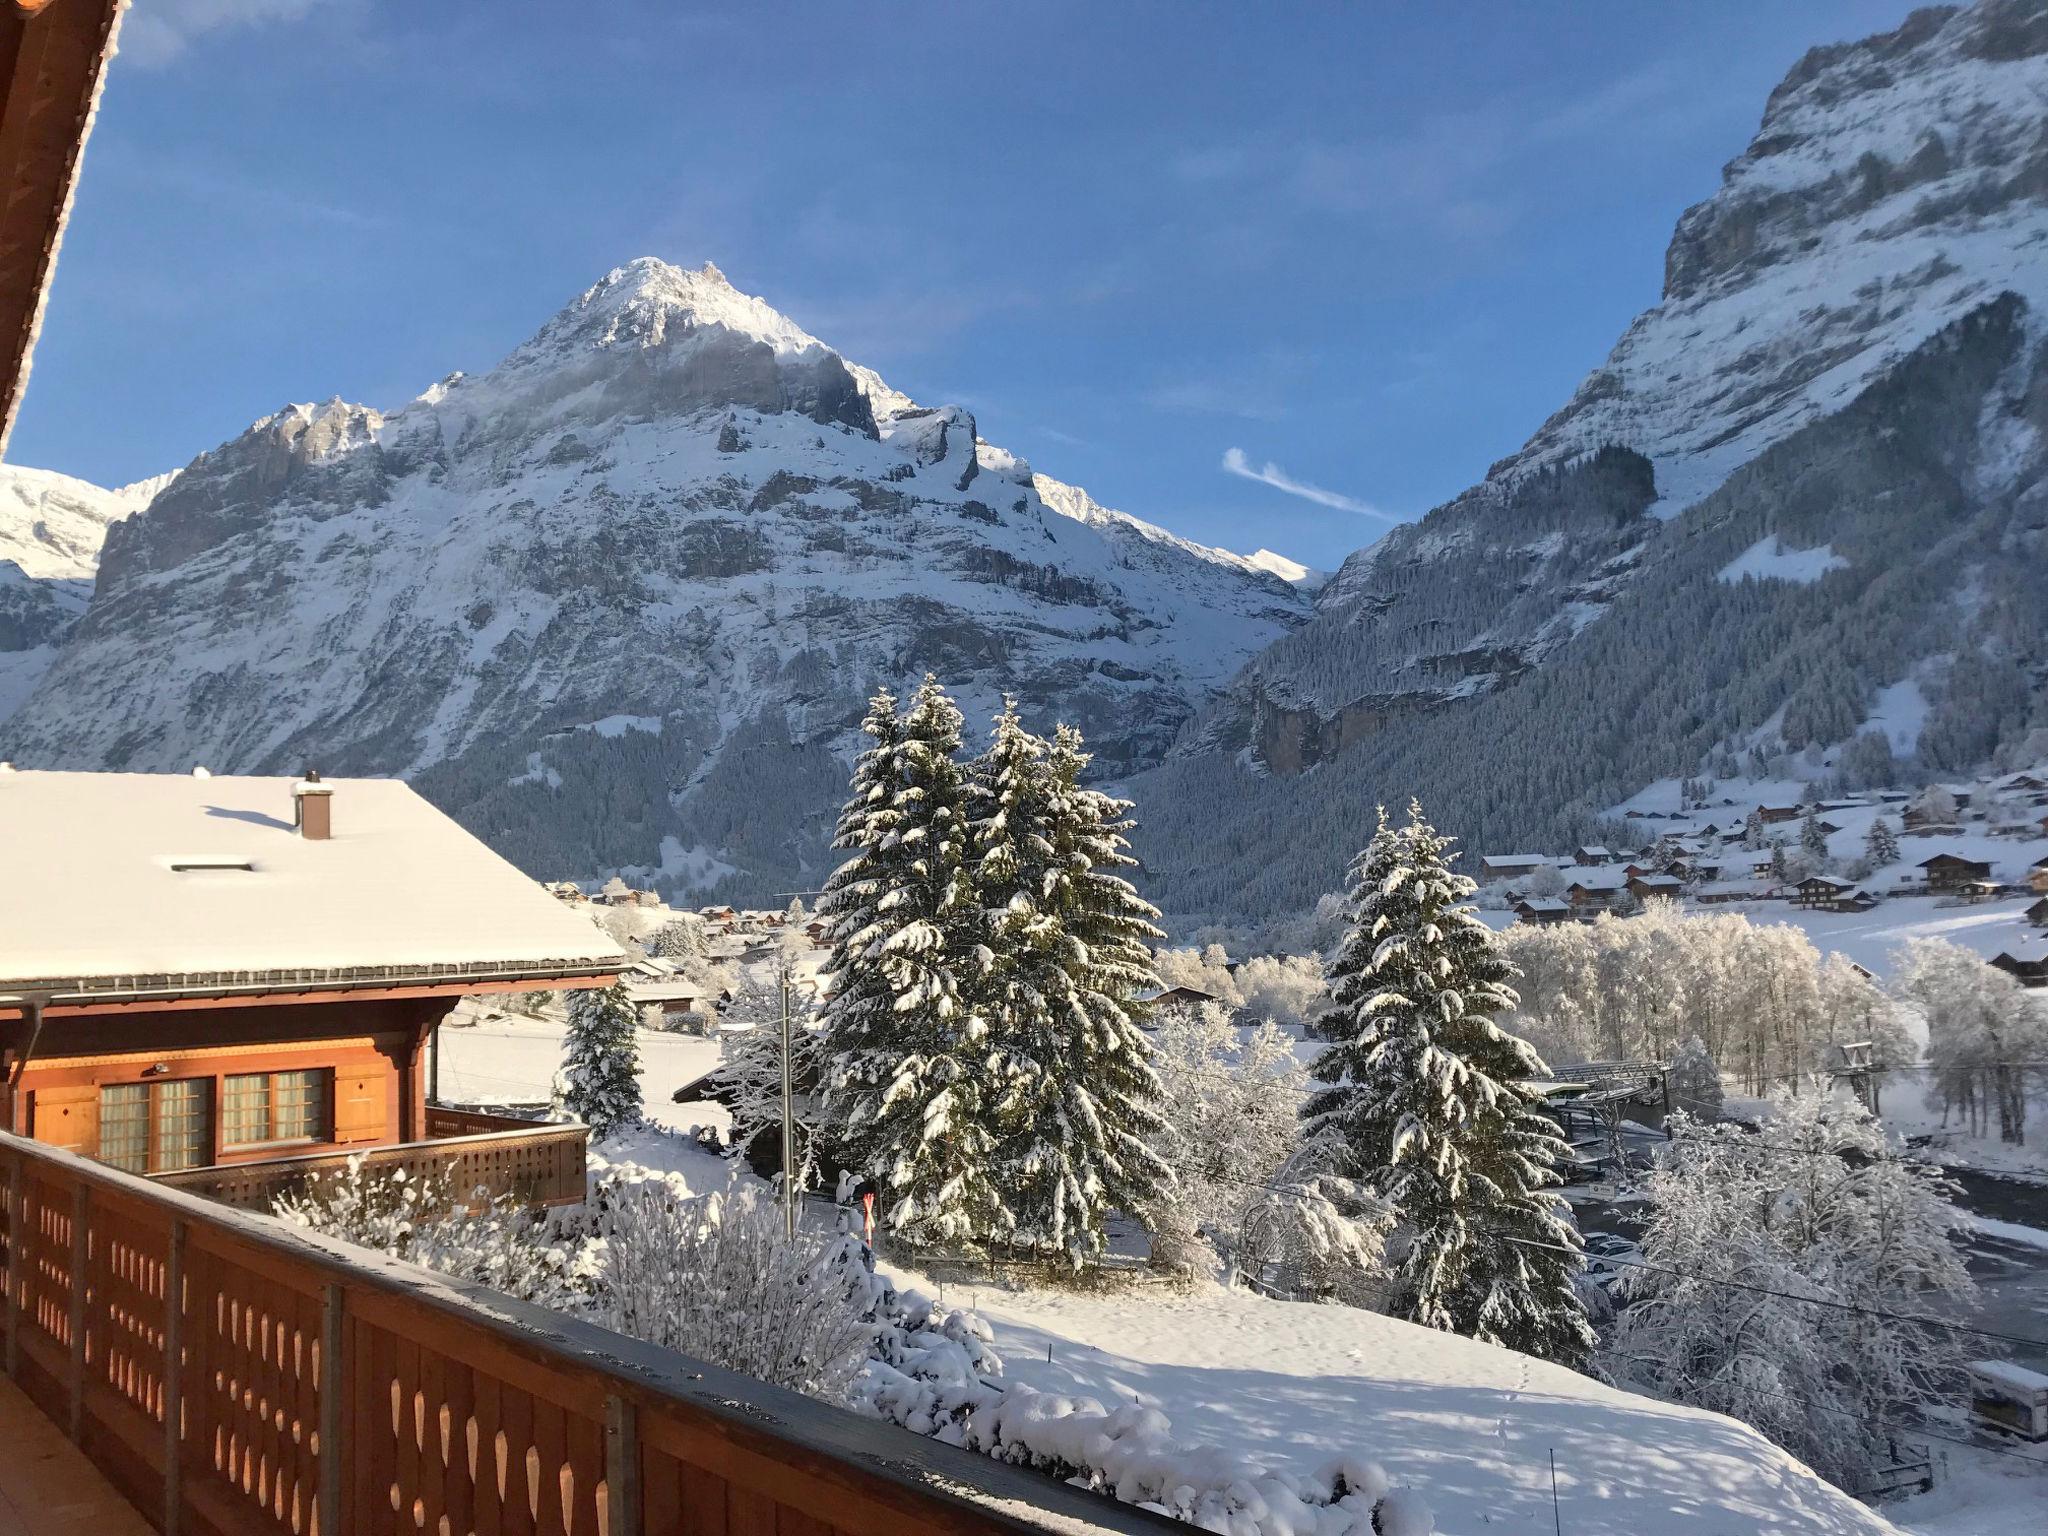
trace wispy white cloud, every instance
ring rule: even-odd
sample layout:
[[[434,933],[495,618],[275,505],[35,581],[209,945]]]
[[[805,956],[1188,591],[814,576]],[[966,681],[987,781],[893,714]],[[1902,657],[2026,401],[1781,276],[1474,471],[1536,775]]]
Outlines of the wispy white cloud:
[[[322,8],[322,0],[153,0],[146,6],[131,8],[120,35],[120,52],[129,64],[146,68],[166,66],[180,56],[197,39],[206,34],[231,28],[299,20]]]
[[[1271,460],[1254,467],[1241,448],[1229,447],[1224,454],[1220,465],[1226,473],[1263,484],[1287,494],[1327,507],[1395,523],[1403,520],[1361,500],[1296,479]]]

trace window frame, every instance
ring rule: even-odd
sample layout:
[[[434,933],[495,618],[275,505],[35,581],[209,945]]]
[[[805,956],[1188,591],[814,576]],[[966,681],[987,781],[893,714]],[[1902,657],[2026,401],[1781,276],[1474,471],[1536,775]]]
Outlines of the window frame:
[[[146,1175],[203,1168],[212,1164],[217,1113],[215,1079],[207,1074],[188,1077],[151,1077],[98,1085],[95,1159],[114,1167]],[[143,1105],[143,1167],[134,1169],[107,1157],[108,1096],[111,1091],[141,1089]],[[165,1157],[168,1089],[197,1085],[191,1100],[197,1104],[197,1113],[187,1117],[197,1122],[197,1160],[170,1164]]]
[[[335,1100],[335,1069],[329,1065],[270,1069],[265,1071],[224,1073],[220,1075],[219,1149],[222,1156],[283,1147],[321,1146],[333,1141]],[[306,1076],[314,1079],[315,1109],[311,1133],[279,1136],[279,1079]],[[233,1083],[260,1079],[265,1085],[263,1102],[264,1136],[250,1140],[231,1140],[230,1096]]]

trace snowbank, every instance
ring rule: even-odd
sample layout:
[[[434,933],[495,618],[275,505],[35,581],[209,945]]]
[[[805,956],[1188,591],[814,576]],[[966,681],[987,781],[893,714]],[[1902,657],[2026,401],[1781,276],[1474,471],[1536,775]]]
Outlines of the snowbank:
[[[991,1324],[1010,1380],[1056,1399],[1164,1412],[1183,1445],[1206,1443],[1313,1487],[1334,1456],[1371,1457],[1398,1483],[1420,1492],[1448,1536],[1548,1536],[1554,1529],[1549,1456],[1557,1460],[1558,1516],[1572,1536],[1885,1536],[1897,1528],[1734,1420],[1641,1397],[1528,1357],[1354,1309],[1275,1301],[1208,1285],[1186,1294],[1149,1289],[1118,1295],[952,1291]],[[1099,1428],[1119,1445],[1129,1429]],[[1027,1424],[1023,1434],[1052,1436],[1056,1431]]]

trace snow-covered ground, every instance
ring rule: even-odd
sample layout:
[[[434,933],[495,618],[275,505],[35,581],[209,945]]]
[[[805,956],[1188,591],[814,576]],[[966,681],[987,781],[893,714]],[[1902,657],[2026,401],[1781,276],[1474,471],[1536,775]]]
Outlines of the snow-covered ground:
[[[529,1104],[548,1101],[554,1075],[561,1065],[564,1024],[559,1015],[539,1018],[518,1014],[497,1014],[492,1009],[476,1023],[441,1029],[440,1094],[448,1102],[484,1104]],[[643,1097],[648,1118],[660,1126],[683,1131],[694,1125],[727,1126],[730,1118],[722,1107],[698,1103],[678,1105],[673,1102],[674,1089],[699,1078],[718,1064],[720,1048],[718,1039],[641,1029],[639,1036]]]
[[[1708,909],[1746,913],[1755,921],[1787,922],[1804,930],[1821,951],[1838,951],[1882,980],[1889,975],[1894,953],[1910,938],[1938,938],[1960,945],[1989,959],[2002,952],[2033,954],[2043,945],[2043,932],[2026,921],[2024,913],[2033,896],[1965,905],[1947,897],[1891,897],[1866,913],[1837,913],[1804,909],[1785,902],[1761,902]]]
[[[1876,1535],[1897,1529],[1734,1420],[1633,1395],[1542,1361],[1352,1308],[1272,1300],[1206,1283],[1186,1295],[1153,1287],[1120,1294],[990,1290],[947,1298],[973,1304],[992,1325],[1007,1377],[1043,1391],[1093,1396],[1108,1406],[1137,1400],[1167,1413],[1182,1444],[1214,1443],[1306,1473],[1343,1452],[1376,1459],[1397,1485],[1416,1488],[1449,1536],[1549,1536],[1558,1522],[1574,1536]],[[1556,1454],[1558,1504],[1553,1508],[1549,1466]],[[931,1282],[902,1276],[931,1295]]]

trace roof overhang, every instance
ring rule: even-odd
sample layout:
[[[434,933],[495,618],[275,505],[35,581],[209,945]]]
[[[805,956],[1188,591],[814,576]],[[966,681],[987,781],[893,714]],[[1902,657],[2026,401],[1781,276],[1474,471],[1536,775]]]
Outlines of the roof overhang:
[[[16,417],[87,138],[89,134],[125,0],[0,0],[0,200],[0,355],[0,452]]]
[[[359,1002],[607,986],[617,979],[617,968],[561,965],[543,968],[481,969],[434,975],[316,980],[303,976],[234,982],[196,978],[162,978],[164,985],[115,985],[92,980],[31,982],[0,987],[0,1020],[25,1018],[30,1002],[41,1002],[45,1018],[312,1003]]]

